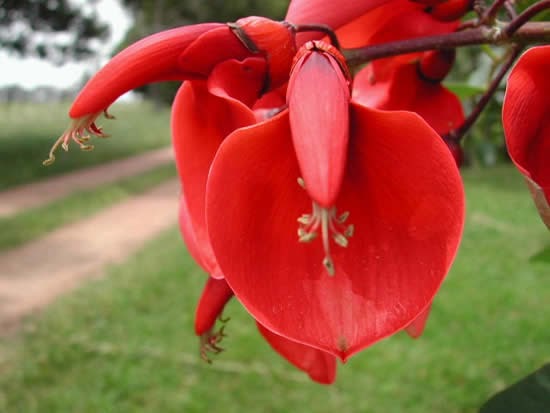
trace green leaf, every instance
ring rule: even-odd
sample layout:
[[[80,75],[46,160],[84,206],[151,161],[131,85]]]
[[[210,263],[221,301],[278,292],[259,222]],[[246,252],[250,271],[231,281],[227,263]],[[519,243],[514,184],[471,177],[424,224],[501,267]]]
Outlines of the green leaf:
[[[479,413],[539,413],[550,412],[550,362],[510,387],[495,395],[482,406]]]
[[[444,86],[451,90],[454,93],[461,99],[467,99],[475,96],[484,92],[485,88],[481,86],[473,85],[464,83],[450,82],[444,82]]]

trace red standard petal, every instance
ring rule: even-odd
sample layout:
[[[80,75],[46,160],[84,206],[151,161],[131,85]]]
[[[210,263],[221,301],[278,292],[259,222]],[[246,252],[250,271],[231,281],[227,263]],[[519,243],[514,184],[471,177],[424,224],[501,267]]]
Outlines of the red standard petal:
[[[259,331],[272,348],[297,368],[307,373],[311,379],[322,384],[330,384],[334,382],[336,375],[336,358],[332,355],[320,350],[298,343],[294,342],[274,333],[267,329],[259,323],[256,323]]]
[[[550,105],[550,98],[547,92],[549,84],[548,72],[550,68],[550,46],[532,47],[522,55],[511,72],[508,81],[503,106],[503,124],[508,151],[514,163],[527,179],[543,221],[550,228],[550,121],[548,115],[548,109]]]
[[[350,212],[338,218],[356,226],[347,248],[333,244],[334,275],[330,276],[324,263],[325,251],[320,240],[302,243],[296,238],[297,218],[311,209],[311,202],[305,191],[295,182],[301,171],[294,157],[288,115],[284,112],[267,122],[236,131],[222,144],[212,165],[207,188],[207,216],[209,235],[219,263],[229,284],[242,303],[259,322],[275,333],[334,354],[344,360],[361,349],[408,326],[431,302],[454,258],[461,235],[464,216],[464,200],[460,177],[451,155],[437,134],[415,114],[401,112],[380,112],[353,105],[350,157],[341,193],[335,204],[339,213]],[[227,182],[232,184],[233,191],[227,191]]]
[[[255,123],[254,113],[242,103],[228,95],[223,95],[224,90],[220,86],[221,80],[215,75],[211,86],[219,96],[210,93],[204,81],[186,81],[177,93],[172,109],[172,120],[171,125],[177,166],[182,185],[182,205],[180,209],[180,219],[186,219],[179,224],[185,241],[189,243],[189,250],[206,272],[215,277],[222,276],[211,248],[206,229],[205,212],[205,200],[206,180],[211,163],[218,148],[224,138],[235,129]],[[228,66],[222,66],[220,70],[229,69],[232,74],[236,68],[230,62],[226,62]],[[249,62],[237,63],[245,70]],[[254,82],[250,82],[251,91],[255,88]]]
[[[295,150],[307,191],[315,201],[324,206],[331,206],[339,193],[347,155],[349,132],[349,105],[350,97],[349,84],[339,64],[332,55],[314,49],[305,52],[295,65],[290,78],[287,97],[293,141]]]

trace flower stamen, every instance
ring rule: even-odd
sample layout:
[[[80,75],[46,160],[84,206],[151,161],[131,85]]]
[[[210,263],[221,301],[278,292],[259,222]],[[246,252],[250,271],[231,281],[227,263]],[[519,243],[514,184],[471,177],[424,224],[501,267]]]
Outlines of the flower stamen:
[[[316,238],[320,229],[325,256],[323,259],[323,265],[330,276],[335,275],[335,267],[330,252],[330,238],[341,247],[346,248],[349,243],[349,238],[353,236],[354,230],[354,225],[352,224],[346,226],[345,223],[349,217],[349,211],[345,211],[338,216],[335,206],[328,208],[322,207],[314,201],[312,201],[312,214],[302,214],[297,220],[299,224],[297,233],[299,242],[309,243]],[[298,178],[298,183],[301,187],[306,188],[302,178]]]
[[[229,321],[229,317],[223,319],[221,315],[218,319],[223,325],[216,331],[210,330],[200,336],[200,355],[203,360],[209,364],[211,364],[213,360],[209,357],[209,353],[216,355],[225,350],[218,345],[222,342],[223,338],[227,336],[225,332],[226,323]]]
[[[90,151],[94,149],[93,145],[85,144],[89,140],[91,135],[102,138],[107,138],[110,136],[102,131],[104,130],[95,124],[97,118],[102,112],[107,119],[114,119],[114,116],[113,116],[105,110],[104,111],[92,114],[73,120],[70,125],[60,137],[56,141],[52,146],[50,150],[48,159],[43,161],[43,166],[49,166],[55,162],[55,152],[60,146],[66,153],[69,149],[70,140],[74,142],[79,146],[82,151]]]

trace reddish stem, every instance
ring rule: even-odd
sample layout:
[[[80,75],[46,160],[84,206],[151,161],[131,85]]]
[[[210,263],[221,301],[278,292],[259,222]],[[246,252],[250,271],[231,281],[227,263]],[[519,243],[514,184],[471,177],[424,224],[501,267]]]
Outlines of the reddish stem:
[[[495,0],[491,6],[486,10],[481,19],[482,24],[483,23],[487,23],[492,24],[494,21],[497,15],[499,10],[504,6],[507,1],[508,0]]]
[[[460,127],[451,131],[443,137],[445,140],[460,141],[467,132],[477,120],[484,109],[498,88],[498,86],[521,52],[522,48],[521,46],[515,45],[506,61],[500,68],[498,73],[492,80],[488,88],[484,93],[472,111]]]
[[[524,25],[537,14],[545,10],[550,8],[550,0],[543,0],[537,3],[536,3],[529,7],[516,17],[507,27],[505,31],[506,35],[509,36],[513,35],[519,29]]]

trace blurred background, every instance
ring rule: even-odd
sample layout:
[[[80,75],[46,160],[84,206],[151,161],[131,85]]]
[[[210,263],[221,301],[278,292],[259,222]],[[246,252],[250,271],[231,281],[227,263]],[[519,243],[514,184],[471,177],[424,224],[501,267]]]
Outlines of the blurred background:
[[[288,2],[283,0],[81,0],[0,0],[0,412],[332,412],[336,410],[366,412],[475,412],[492,395],[549,361],[550,242],[521,177],[507,160],[500,123],[500,109],[504,86],[466,139],[467,165],[462,170],[467,196],[467,219],[464,239],[455,264],[436,299],[424,337],[415,341],[400,333],[360,353],[339,369],[337,382],[328,388],[316,384],[277,356],[259,335],[253,321],[236,301],[230,303],[223,315],[230,317],[223,351],[210,366],[200,359],[193,329],[194,309],[207,276],[190,259],[177,231],[177,183],[170,147],[170,105],[178,83],[153,84],[125,96],[110,109],[117,119],[99,121],[113,138],[93,141],[97,148],[91,153],[80,152],[75,144],[68,155],[61,151],[52,167],[41,166],[52,144],[68,123],[67,111],[78,90],[116,51],[149,34],[167,28],[207,21],[233,21],[248,14],[283,19]],[[461,51],[448,85],[461,96],[467,113],[482,92],[502,51],[498,49],[471,48]]]

